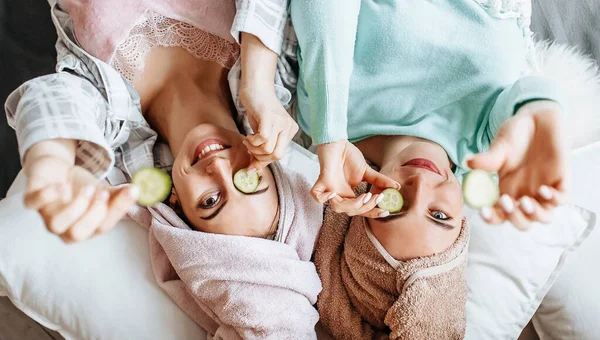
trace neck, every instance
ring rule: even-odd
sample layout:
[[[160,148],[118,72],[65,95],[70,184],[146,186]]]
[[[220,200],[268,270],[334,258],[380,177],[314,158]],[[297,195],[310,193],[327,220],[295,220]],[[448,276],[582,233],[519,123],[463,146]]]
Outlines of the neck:
[[[232,113],[234,109],[230,99],[231,97],[227,85],[226,73],[224,69],[219,75],[197,77],[193,74],[180,73],[166,81],[156,92],[157,93],[148,104],[145,116],[150,125],[159,133],[160,138],[167,142],[174,155],[178,154],[181,146],[188,132],[199,125],[209,123],[233,131],[238,131]]]
[[[446,151],[441,146],[434,142],[414,136],[384,136],[380,135],[371,137],[356,143],[356,145],[367,159],[374,163],[377,167],[381,168],[390,162],[394,162],[398,154],[416,142],[423,143],[428,143],[438,148],[447,156]],[[450,161],[450,167],[454,166]]]

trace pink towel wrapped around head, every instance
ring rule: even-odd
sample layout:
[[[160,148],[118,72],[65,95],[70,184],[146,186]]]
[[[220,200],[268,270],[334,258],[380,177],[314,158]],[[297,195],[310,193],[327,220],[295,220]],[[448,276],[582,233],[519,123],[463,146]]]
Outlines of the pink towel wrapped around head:
[[[150,245],[152,266],[158,283],[188,315],[217,339],[316,339],[315,326],[319,317],[314,305],[322,286],[315,268],[310,260],[323,217],[322,206],[310,198],[310,184],[303,176],[292,171],[285,171],[275,162],[269,166],[274,175],[280,204],[280,218],[275,240],[237,236],[204,233],[190,229],[167,205],[159,204],[149,210],[138,208],[129,214],[134,220],[150,229]]]
[[[315,262],[323,287],[317,304],[323,326],[335,339],[463,339],[466,326],[466,303],[467,291],[465,274],[469,232],[468,224],[463,220],[461,232],[452,246],[442,253],[403,262],[393,259],[373,234],[365,218],[337,214],[327,207],[324,222],[316,245]]]

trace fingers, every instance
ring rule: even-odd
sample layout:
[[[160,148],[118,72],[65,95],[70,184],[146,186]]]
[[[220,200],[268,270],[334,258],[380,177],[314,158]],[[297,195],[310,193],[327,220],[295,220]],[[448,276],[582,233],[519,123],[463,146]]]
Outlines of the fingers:
[[[562,188],[558,189],[545,185],[541,185],[538,191],[538,194],[536,198],[545,206],[558,206],[567,203],[568,199],[568,195],[565,190],[560,190],[565,188]]]
[[[71,190],[69,185],[61,184],[52,184],[54,185],[49,185],[38,190],[26,193],[24,197],[24,203],[27,208],[35,210],[38,210],[52,203],[59,201],[65,202],[71,200]]]
[[[377,208],[377,204],[383,199],[383,195],[378,194],[374,195],[370,193],[366,193],[354,198],[342,198],[337,196],[330,200],[331,207],[336,212],[341,213],[345,213],[349,216],[362,216],[370,218],[379,218],[388,216],[389,212]]]
[[[521,230],[529,230],[534,222],[549,223],[552,219],[551,209],[545,208],[533,198],[526,196],[521,197],[518,201],[513,200],[509,195],[503,194],[496,206],[492,208],[484,208],[479,211],[481,216],[488,224],[500,224],[506,221],[510,221],[514,226]]]
[[[79,191],[71,202],[63,206],[60,210],[56,211],[50,207],[41,209],[40,212],[44,220],[49,231],[59,235],[67,231],[87,210],[90,204],[90,200],[95,192],[95,188],[93,185],[89,185],[84,187]]]
[[[479,169],[488,172],[498,172],[506,162],[507,156],[509,151],[505,141],[501,138],[496,138],[492,143],[489,150],[486,152],[475,155],[469,159],[466,160],[467,166],[472,169]]]
[[[109,202],[107,214],[102,222],[96,232],[97,234],[105,232],[113,228],[116,224],[129,210],[134,205],[139,193],[139,189],[135,186],[131,185],[124,188],[116,189],[116,193]]]
[[[400,184],[392,179],[376,171],[370,167],[367,167],[367,170],[365,171],[364,180],[369,183],[379,188],[393,188],[400,189]]]
[[[99,225],[103,220],[106,215],[108,207],[107,203],[110,195],[107,190],[100,190],[93,201],[91,201],[87,210],[64,234],[65,239],[74,241],[75,242],[79,242],[87,239],[94,234]]]

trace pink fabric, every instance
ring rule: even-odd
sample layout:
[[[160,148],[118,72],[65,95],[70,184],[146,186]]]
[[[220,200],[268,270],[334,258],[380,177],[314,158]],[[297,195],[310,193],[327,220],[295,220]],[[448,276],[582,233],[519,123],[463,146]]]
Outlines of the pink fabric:
[[[69,13],[73,21],[75,34],[79,43],[90,54],[106,62],[110,60],[119,43],[125,38],[141,16],[148,10],[161,14],[169,18],[178,20],[189,24],[234,43],[230,31],[235,15],[235,5],[234,0],[171,0],[167,1],[153,0],[58,0],[58,4],[65,12]]]
[[[313,306],[321,289],[321,283],[311,258],[316,238],[322,222],[322,206],[315,203],[309,195],[310,185],[303,176],[292,172],[286,172],[275,163],[271,167],[276,180],[280,205],[280,219],[275,240],[204,233],[192,230],[166,205],[160,204],[149,210],[137,207],[128,215],[149,230],[151,261],[157,282],[182,309],[202,327],[217,339],[316,339],[315,326],[320,316]]]

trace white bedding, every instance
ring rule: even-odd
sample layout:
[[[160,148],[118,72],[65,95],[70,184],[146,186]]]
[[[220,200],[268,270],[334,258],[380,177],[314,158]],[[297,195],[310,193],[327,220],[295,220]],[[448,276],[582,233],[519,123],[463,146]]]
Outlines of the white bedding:
[[[66,339],[205,339],[205,333],[186,316],[155,284],[149,262],[146,231],[130,221],[123,221],[111,232],[84,243],[68,246],[46,231],[36,213],[23,209],[19,192],[24,188],[23,178],[19,177],[9,192],[11,196],[0,203],[0,295],[7,295],[17,307],[44,326],[59,331]],[[467,338],[516,338],[529,320],[558,273],[564,257],[564,250],[592,228],[593,215],[585,211],[572,210],[559,214],[558,222],[549,227],[539,227],[531,234],[518,233],[510,226],[489,228],[472,216],[473,240],[478,246],[470,250],[469,275],[468,331]],[[587,154],[572,156],[578,178],[574,179],[575,202],[591,210],[600,211],[600,193],[590,193],[589,187],[600,188],[600,157],[593,160],[595,166],[590,166]],[[287,156],[284,163],[314,179],[318,173],[318,167],[312,155],[296,150]],[[594,323],[587,326],[600,335],[600,325]],[[588,149],[600,155],[600,143]],[[477,242],[477,238],[487,240],[489,244]],[[600,297],[600,292],[595,292],[596,298]]]

